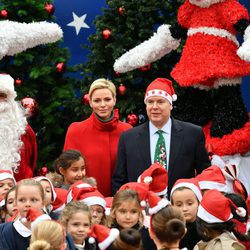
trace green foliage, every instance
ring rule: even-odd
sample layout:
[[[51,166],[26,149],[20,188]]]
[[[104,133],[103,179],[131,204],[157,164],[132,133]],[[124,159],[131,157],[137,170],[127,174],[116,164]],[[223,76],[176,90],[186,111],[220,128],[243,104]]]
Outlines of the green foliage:
[[[38,167],[45,165],[51,166],[52,161],[60,154],[63,147],[66,129],[72,121],[79,120],[75,113],[75,109],[80,106],[80,100],[74,97],[74,88],[80,88],[80,82],[67,76],[66,73],[72,71],[72,68],[66,68],[66,72],[60,74],[56,70],[56,64],[59,62],[64,62],[66,66],[70,55],[68,49],[60,47],[60,42],[39,46],[16,55],[12,57],[4,57],[0,62],[0,70],[9,74],[15,79],[19,78],[23,81],[21,85],[15,87],[18,94],[17,101],[27,96],[34,98],[38,104],[38,110],[37,114],[29,118],[29,122],[37,135],[38,147]],[[53,21],[54,17],[49,15],[45,9],[45,3],[50,1],[24,0],[20,1],[16,0],[1,0],[1,9],[6,9],[9,13],[9,20],[28,23],[34,21]]]
[[[153,80],[158,77],[170,77],[170,71],[178,60],[180,55],[180,51],[173,52],[160,60],[152,64],[150,70],[144,71],[139,69],[123,74],[118,75],[114,72],[113,67],[115,60],[125,52],[151,37],[159,25],[164,24],[174,24],[176,21],[176,16],[178,8],[183,2],[183,0],[175,0],[171,1],[163,0],[107,0],[107,8],[103,9],[103,16],[97,16],[94,22],[97,32],[89,37],[90,45],[86,47],[91,50],[87,63],[80,67],[84,78],[83,93],[87,93],[89,85],[96,79],[102,77],[107,78],[114,82],[118,88],[121,83],[128,88],[124,96],[117,96],[117,105],[123,118],[130,113],[134,113],[139,114],[144,112],[143,98],[147,85]],[[106,40],[102,36],[102,31],[107,28],[111,30],[111,37]],[[84,112],[89,114],[89,108],[84,106]],[[121,6],[124,10],[123,15],[118,11]]]

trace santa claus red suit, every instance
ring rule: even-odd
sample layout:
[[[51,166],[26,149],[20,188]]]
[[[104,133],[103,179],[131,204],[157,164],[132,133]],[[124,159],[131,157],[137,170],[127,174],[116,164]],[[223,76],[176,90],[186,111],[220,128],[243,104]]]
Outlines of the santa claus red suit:
[[[4,74],[0,74],[0,168],[14,170],[16,181],[26,178],[32,177],[36,165],[37,155],[37,147],[36,136],[34,132],[27,122],[24,110],[15,99],[16,95],[14,88],[14,79],[10,75]]]
[[[121,133],[122,132],[132,127],[131,125],[119,121],[119,117],[118,110],[114,110],[114,116],[112,120],[106,123],[102,122],[98,119],[94,113],[87,119],[81,122],[72,123],[68,129],[65,140],[64,150],[75,149],[80,151],[84,157],[86,161],[86,172],[87,176],[96,178],[99,191],[105,196],[111,196],[111,178],[114,171],[115,164],[119,138]]]

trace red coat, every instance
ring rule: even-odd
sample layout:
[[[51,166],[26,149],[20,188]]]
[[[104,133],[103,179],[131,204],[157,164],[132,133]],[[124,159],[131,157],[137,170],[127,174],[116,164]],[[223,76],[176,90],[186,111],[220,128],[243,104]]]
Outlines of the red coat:
[[[26,133],[22,135],[22,139],[23,145],[21,149],[20,156],[21,154],[21,159],[20,163],[18,167],[18,173],[15,173],[15,177],[17,181],[21,180],[22,179],[29,178],[33,177],[35,168],[36,167],[37,157],[37,148],[36,135],[33,130],[28,124],[26,128]]]
[[[211,87],[213,86],[215,80],[219,78],[238,78],[250,74],[250,63],[240,59],[236,53],[238,48],[237,42],[235,37],[236,33],[234,26],[240,19],[248,19],[249,17],[247,9],[236,0],[228,0],[215,4],[214,4],[207,8],[202,8],[193,4],[186,0],[184,4],[178,9],[178,21],[180,25],[186,28],[191,32],[194,32],[194,30],[201,29],[201,31],[194,34],[189,34],[186,41],[179,63],[174,68],[171,73],[171,76],[183,87],[194,86],[192,85],[200,84]],[[211,35],[205,32],[211,32]],[[204,31],[208,29],[210,31]]]
[[[80,151],[84,157],[86,161],[86,172],[87,176],[96,178],[99,191],[105,196],[111,196],[111,180],[114,170],[116,159],[119,138],[121,133],[131,128],[131,125],[124,123],[119,120],[118,110],[114,110],[114,117],[112,121],[105,123],[98,120],[94,113],[87,119],[83,121],[79,122],[75,122],[70,125],[67,132],[64,146],[64,150],[74,149]]]

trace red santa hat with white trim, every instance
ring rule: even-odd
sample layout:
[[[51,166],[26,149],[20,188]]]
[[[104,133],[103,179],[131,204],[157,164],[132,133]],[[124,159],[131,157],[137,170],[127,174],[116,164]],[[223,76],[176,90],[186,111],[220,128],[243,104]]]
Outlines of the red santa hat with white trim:
[[[0,91],[6,93],[8,97],[10,97],[14,99],[17,95],[15,90],[14,87],[14,80],[9,74],[1,73],[0,76]]]
[[[0,181],[8,179],[14,180],[13,181],[16,186],[16,182],[13,172],[10,170],[0,170]]]
[[[168,189],[168,174],[166,169],[162,167],[162,165],[157,162],[155,162],[139,176],[137,182],[142,183],[148,184],[149,186],[149,190],[154,192],[158,195],[164,195],[167,193]]]
[[[51,218],[50,216],[46,214],[41,211],[39,211],[36,209],[31,207],[28,211],[26,217],[22,217],[21,220],[21,222],[26,223],[24,222],[30,221],[31,223],[31,229],[32,229],[39,223],[43,221],[51,220]]]
[[[220,191],[221,192],[227,192],[228,190],[226,179],[219,166],[213,165],[209,167],[201,172],[201,174],[197,175],[195,178],[198,180],[201,190],[205,190],[216,189]]]
[[[146,206],[146,201],[149,189],[149,188],[148,184],[135,182],[129,182],[123,185],[122,185],[118,191],[118,192],[127,189],[131,189],[136,191],[139,197],[142,208]]]
[[[215,189],[210,189],[212,190],[209,190],[204,194],[200,204],[198,208],[197,216],[204,221],[208,223],[222,223],[228,221],[233,218],[233,216],[231,210],[231,205],[235,210],[236,212],[239,216],[244,217],[246,216],[246,211],[245,209],[241,207],[237,207],[231,200],[225,197],[222,193]]]
[[[166,99],[172,104],[172,102],[177,100],[177,96],[175,93],[172,82],[169,80],[165,78],[158,78],[151,82],[147,87],[144,99],[145,104],[146,102],[149,97],[156,96],[162,97]]]
[[[89,239],[89,243],[94,243],[94,241],[93,237],[97,239],[98,243],[98,246],[100,250],[103,250],[107,248],[118,238],[119,234],[119,230],[115,228],[111,228],[111,229],[103,225],[96,224],[94,225],[93,225],[89,234],[87,235],[91,236]]]
[[[199,202],[201,201],[202,197],[202,192],[200,188],[198,180],[194,178],[189,178],[191,179],[180,179],[176,181],[171,191],[170,197],[172,197],[173,194],[175,190],[178,190],[180,188],[187,188],[193,191]]]
[[[148,200],[149,209],[148,211],[150,215],[156,214],[158,212],[165,207],[169,205],[171,205],[170,201],[165,198],[161,198],[154,193],[155,192],[149,191],[148,193],[147,202]]]
[[[55,191],[55,189],[51,181],[51,180],[44,176],[38,176],[33,178],[35,179],[35,180],[39,182],[42,181],[47,181],[50,185],[52,193],[52,201],[53,203],[56,199],[57,195]]]
[[[60,188],[55,188],[56,197],[55,201],[51,204],[52,206],[52,211],[56,213],[61,213],[65,207],[66,202],[67,198],[67,195],[68,191],[64,189]]]

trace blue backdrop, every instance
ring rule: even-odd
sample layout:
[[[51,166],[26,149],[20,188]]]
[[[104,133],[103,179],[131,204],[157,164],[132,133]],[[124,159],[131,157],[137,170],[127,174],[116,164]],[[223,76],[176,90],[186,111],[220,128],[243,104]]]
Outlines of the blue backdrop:
[[[71,56],[70,64],[74,64],[83,63],[87,60],[87,56],[89,52],[85,49],[81,48],[81,45],[88,43],[87,39],[89,35],[95,32],[95,28],[93,22],[97,15],[102,15],[102,8],[106,8],[106,4],[105,0],[54,0],[55,10],[55,14],[57,18],[56,22],[61,26],[64,32],[64,42],[62,46],[68,47],[70,49],[72,57]],[[243,81],[242,88],[243,97],[247,107],[248,111],[250,111],[250,76],[248,77],[244,77]],[[246,6],[250,13],[250,4],[249,0],[240,0],[240,2]]]

